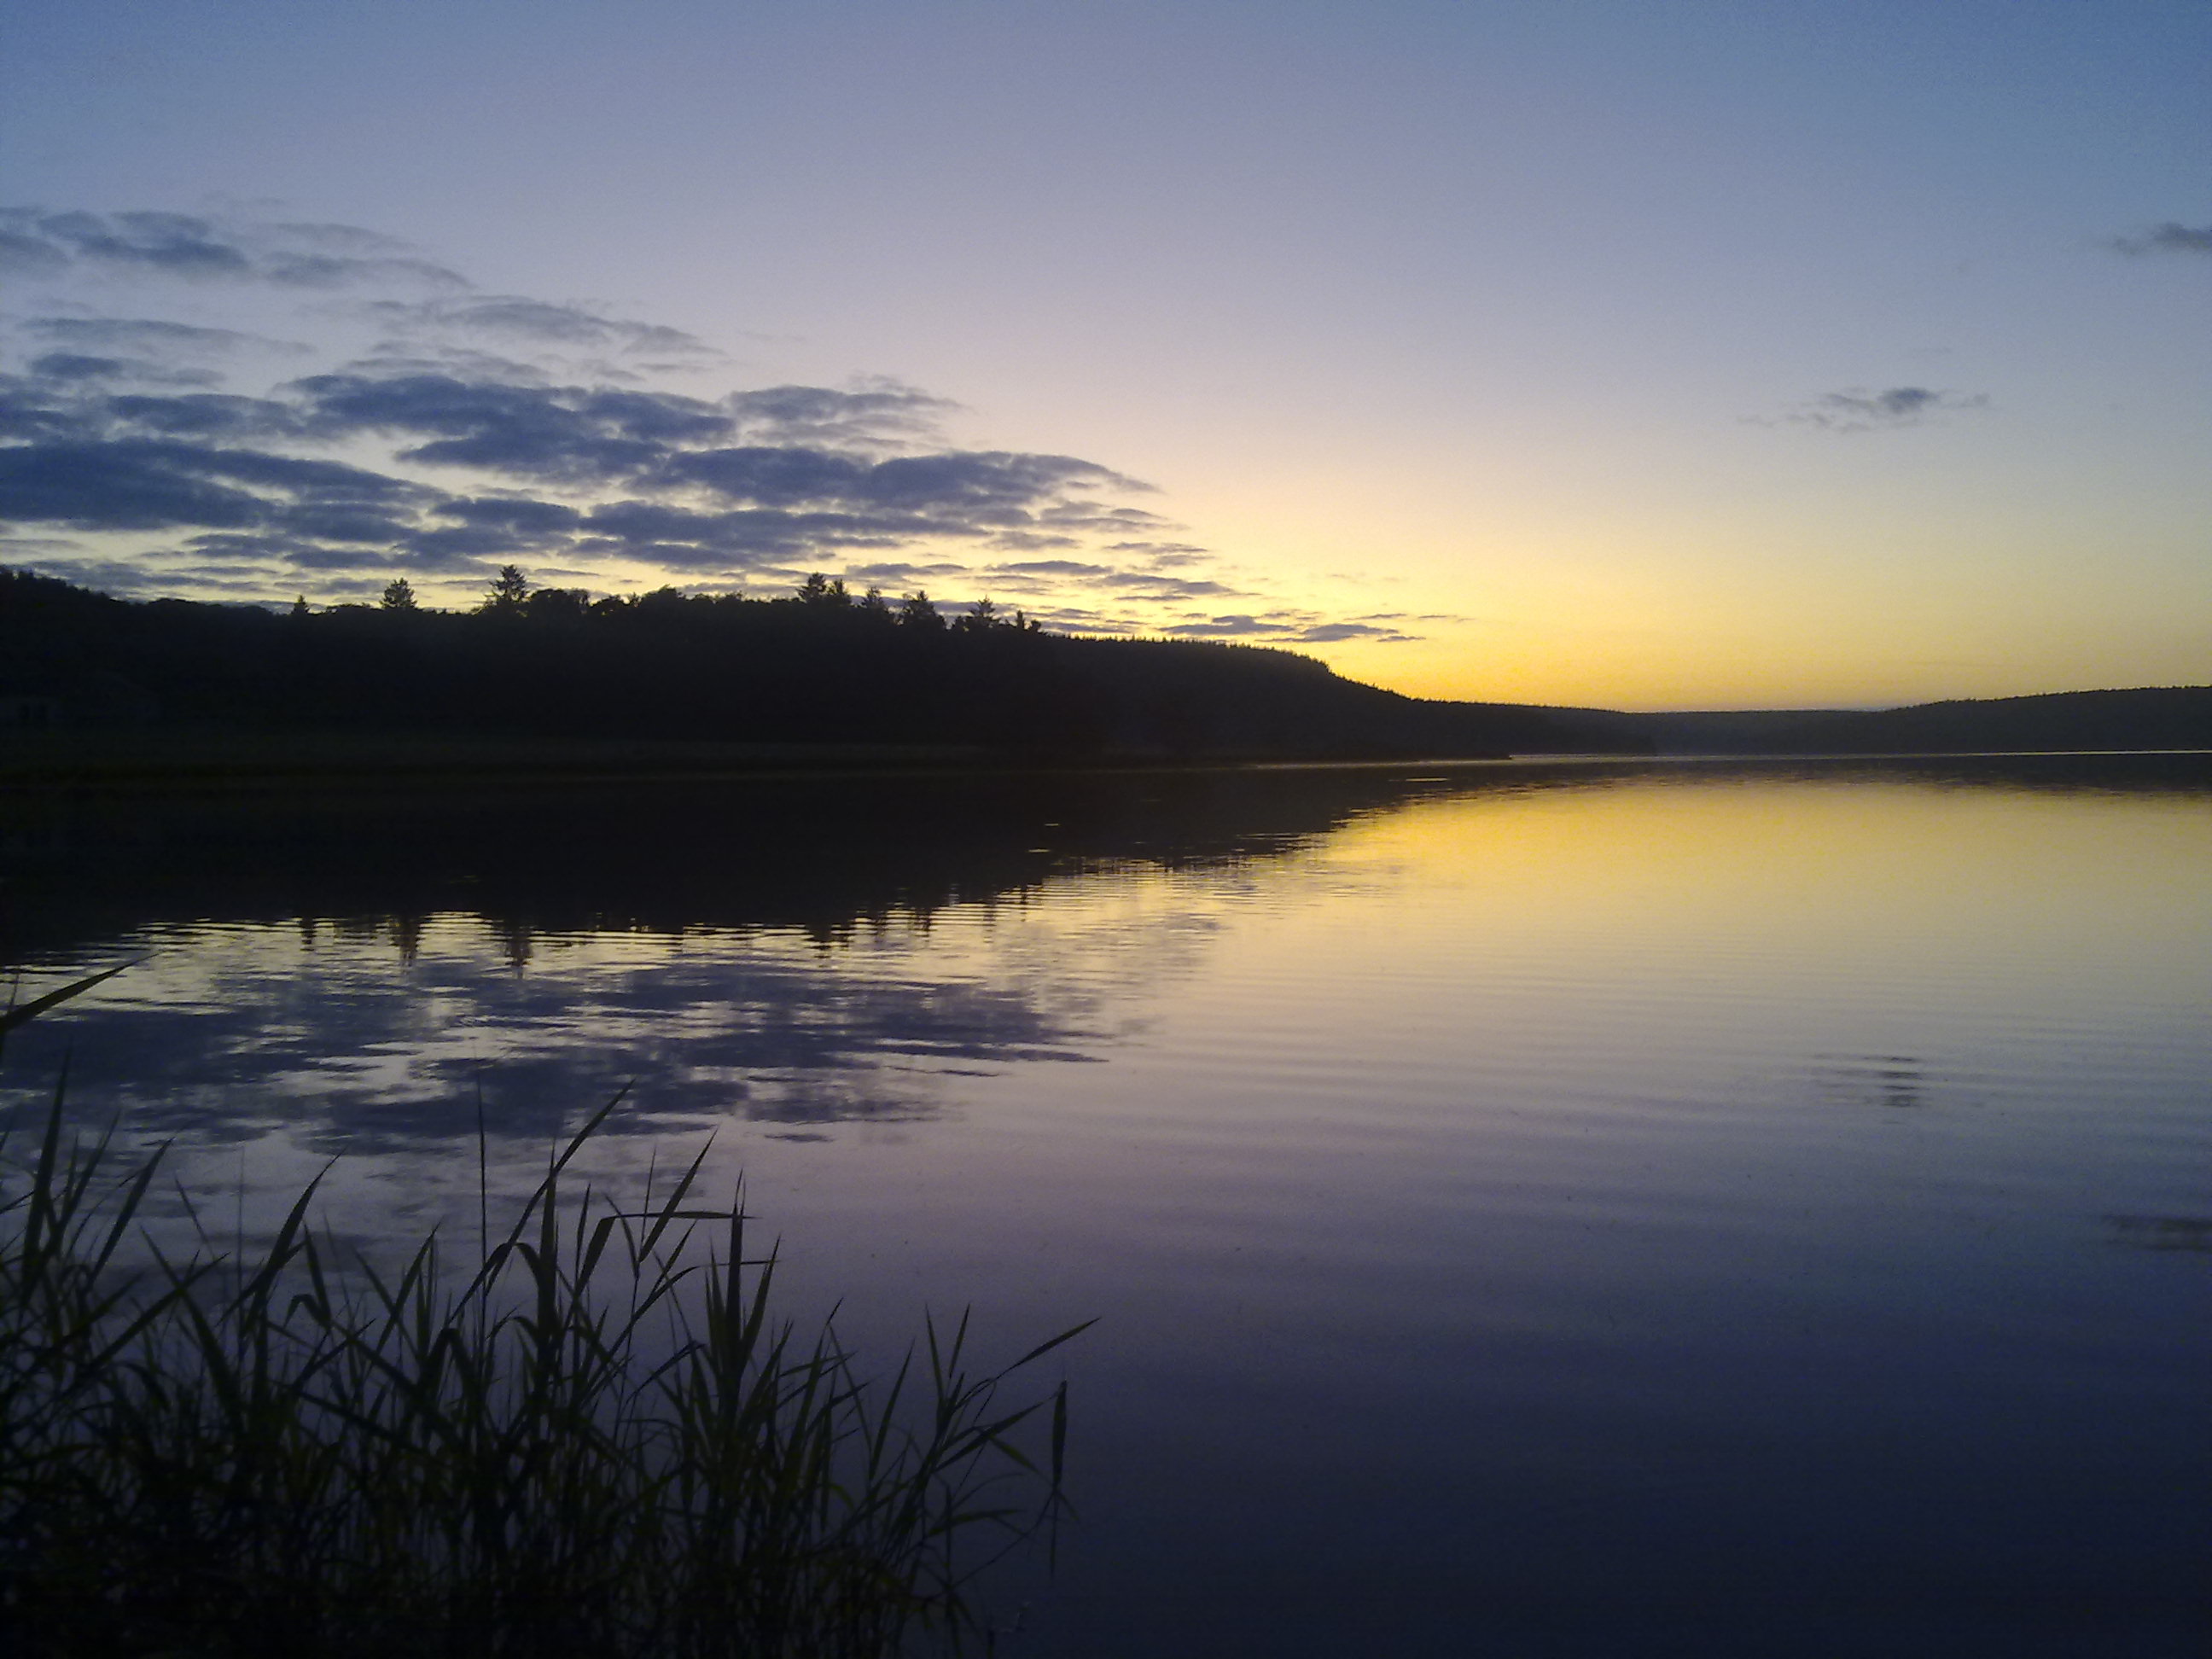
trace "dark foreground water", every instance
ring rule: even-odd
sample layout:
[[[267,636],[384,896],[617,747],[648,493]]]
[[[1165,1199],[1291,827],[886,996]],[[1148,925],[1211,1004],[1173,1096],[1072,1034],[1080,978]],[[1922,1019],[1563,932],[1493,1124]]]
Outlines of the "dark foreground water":
[[[1076,1525],[1054,1577],[1009,1580],[1007,1656],[2201,1655],[2212,1627],[2212,773],[2201,757],[1829,765],[1517,765],[191,801],[6,801],[6,955],[26,993],[127,958],[140,965],[10,1042],[0,1089],[38,1099],[70,1046],[78,1103],[178,1143],[186,1179],[261,1217],[337,1152],[332,1222],[368,1239],[474,1215],[478,1097],[503,1187],[526,1184],[549,1138],[629,1079],[636,1101],[593,1154],[612,1180],[715,1133],[714,1167],[784,1238],[797,1303],[846,1302],[842,1328],[864,1347],[895,1349],[929,1305],[969,1304],[1002,1356],[1084,1317],[1102,1322],[1051,1362],[1072,1382]]]

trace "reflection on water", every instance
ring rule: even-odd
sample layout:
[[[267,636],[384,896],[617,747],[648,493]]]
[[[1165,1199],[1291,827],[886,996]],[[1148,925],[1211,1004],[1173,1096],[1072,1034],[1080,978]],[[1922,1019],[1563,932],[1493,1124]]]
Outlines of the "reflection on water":
[[[114,1077],[134,1123],[152,1133],[222,1138],[249,1132],[277,1113],[320,1150],[361,1150],[439,1142],[453,1135],[452,1102],[484,1087],[492,1130],[543,1141],[575,1107],[630,1079],[651,1079],[639,1111],[620,1121],[633,1133],[726,1116],[787,1125],[917,1121],[941,1109],[940,1079],[1020,1061],[1088,1059],[1118,1036],[1144,992],[1173,979],[1212,921],[1220,896],[1105,881],[1074,905],[1006,912],[994,905],[962,906],[928,918],[892,913],[828,943],[793,929],[533,933],[474,915],[301,921],[296,927],[176,923],[136,930],[118,944],[142,961],[114,992],[74,1012],[67,1029],[91,1066]]]
[[[2212,1208],[2212,777],[2201,757],[1772,765],[1589,763],[796,782],[647,791],[9,803],[4,921],[25,990],[131,957],[141,964],[11,1042],[0,1086],[36,1101],[68,1045],[83,1103],[178,1142],[188,1179],[237,1184],[248,1212],[344,1151],[332,1201],[347,1231],[470,1213],[477,1104],[514,1185],[558,1127],[634,1079],[636,1105],[597,1154],[596,1178],[639,1179],[659,1145],[714,1131],[716,1179],[744,1166],[756,1205],[787,1238],[794,1293],[846,1302],[855,1337],[909,1328],[915,1304],[973,1302],[1009,1341],[1103,1316],[1073,1352],[1080,1527],[1013,1651],[1056,1655],[2195,1653],[2203,1636],[2212,1283],[2199,1269]]]
[[[2139,1249],[2212,1255],[2212,1218],[2178,1216],[2140,1216],[2114,1215],[2105,1218],[2116,1243]]]
[[[17,961],[56,975],[130,957],[144,964],[35,1034],[58,1042],[64,1026],[143,1133],[217,1140],[252,1137],[277,1121],[316,1151],[360,1151],[441,1142],[453,1133],[453,1101],[482,1092],[492,1132],[540,1142],[574,1112],[631,1079],[648,1080],[623,1128],[638,1133],[732,1117],[790,1127],[917,1121],[945,1109],[945,1081],[1021,1061],[1095,1060],[1186,971],[1224,913],[1249,897],[1249,861],[1280,860],[1395,791],[1391,780],[1350,769],[1316,779],[1277,775],[1163,775],[1119,779],[867,781],[625,793],[105,802],[39,842],[51,856],[17,865],[11,895]]]
[[[1894,1109],[1915,1109],[1928,1103],[1921,1065],[1911,1057],[1893,1055],[1814,1057],[1812,1075],[1816,1085],[1844,1103],[1869,1103]]]

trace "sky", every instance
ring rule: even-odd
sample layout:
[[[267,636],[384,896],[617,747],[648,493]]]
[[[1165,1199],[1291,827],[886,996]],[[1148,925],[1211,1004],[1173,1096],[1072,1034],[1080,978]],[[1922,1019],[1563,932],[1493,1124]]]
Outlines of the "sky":
[[[955,607],[986,596],[1061,629],[1281,644],[1414,695],[1631,708],[1856,706],[2212,679],[2212,7],[2159,0],[1438,0],[744,3],[744,0],[0,0],[0,560],[132,596],[359,603],[402,574],[431,603],[471,605],[504,562],[550,586],[783,594],[812,569]]]

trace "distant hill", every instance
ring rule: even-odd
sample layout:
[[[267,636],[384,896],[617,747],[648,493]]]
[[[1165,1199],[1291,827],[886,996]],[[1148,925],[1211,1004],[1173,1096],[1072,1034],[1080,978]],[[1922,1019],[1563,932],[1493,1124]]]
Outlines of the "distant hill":
[[[0,735],[129,731],[157,744],[172,733],[369,738],[887,747],[1070,760],[1459,757],[1516,753],[1808,755],[2212,748],[2212,686],[2090,691],[1928,704],[1884,711],[1710,711],[1656,714],[1417,699],[1340,678],[1319,661],[1284,650],[1200,641],[1060,636],[988,610],[947,621],[931,607],[859,602],[818,579],[789,599],[687,596],[675,591],[595,601],[577,590],[543,589],[468,613],[351,605],[285,615],[259,606],[122,599],[29,573],[0,570]]]
[[[1661,753],[1842,755],[2078,751],[2187,749],[2212,750],[2212,686],[2062,692],[1996,699],[1948,701],[1880,711],[1720,711],[1621,716],[1612,730],[1624,741],[1641,735]]]

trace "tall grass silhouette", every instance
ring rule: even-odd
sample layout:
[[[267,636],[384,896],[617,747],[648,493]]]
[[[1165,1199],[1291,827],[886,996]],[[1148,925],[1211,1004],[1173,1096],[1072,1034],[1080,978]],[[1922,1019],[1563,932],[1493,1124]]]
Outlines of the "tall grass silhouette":
[[[63,1076],[40,1126],[0,1133],[0,1631],[25,1655],[325,1655],[617,1656],[677,1659],[888,1656],[930,1642],[959,1651],[991,1643],[974,1594],[977,1572],[1061,1513],[1066,1388],[1011,1401],[1011,1376],[1088,1327],[1065,1331],[998,1370],[974,1369],[966,1316],[947,1328],[934,1322],[888,1375],[866,1377],[827,1322],[805,1334],[774,1310],[776,1250],[750,1246],[741,1191],[722,1209],[696,1203],[703,1149],[664,1194],[630,1209],[568,1176],[573,1159],[621,1101],[610,1101],[561,1149],[509,1224],[455,1264],[434,1232],[398,1261],[344,1250],[313,1224],[316,1178],[264,1246],[221,1250],[193,1217],[200,1243],[182,1260],[155,1247],[138,1224],[162,1154],[126,1160],[112,1136],[71,1131]],[[3,1017],[7,1024],[63,999],[60,993]]]

